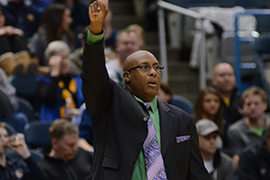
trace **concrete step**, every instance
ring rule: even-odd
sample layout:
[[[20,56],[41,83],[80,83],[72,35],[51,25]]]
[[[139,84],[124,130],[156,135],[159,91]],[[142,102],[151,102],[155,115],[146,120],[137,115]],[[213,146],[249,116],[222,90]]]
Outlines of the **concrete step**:
[[[134,12],[133,1],[110,1],[110,8],[114,16],[115,15],[134,15]]]
[[[167,48],[167,57],[168,61],[173,60],[180,60],[180,55],[179,50],[168,47]],[[143,47],[141,48],[147,50],[154,54],[159,61],[160,59],[160,52],[159,45],[158,44],[154,45],[146,45]]]
[[[199,90],[199,85],[198,81],[199,77],[199,72],[196,70],[194,70],[189,67],[189,63],[184,61],[168,61],[168,68],[169,82],[171,85],[173,89],[175,94],[183,96],[187,98],[194,103],[195,103]]]
[[[139,20],[136,16],[132,15],[113,15],[111,23],[113,28],[117,30],[120,30],[127,27],[128,25],[133,24],[137,24],[141,25],[142,24],[142,20]]]
[[[186,97],[191,101],[194,103],[195,103],[199,90],[198,78],[194,77],[184,77],[174,76],[170,76],[169,78],[169,82],[173,89],[175,94],[180,95]]]
[[[198,70],[195,70],[191,68],[190,67],[188,62],[174,60],[174,61],[172,60],[170,61],[168,61],[167,64],[169,69],[168,74],[169,72],[169,76],[175,77],[173,76],[191,77],[195,77],[198,78],[198,74],[199,74]]]
[[[158,32],[154,31],[145,31],[145,40],[146,40],[145,44],[148,45],[159,45],[159,36]]]

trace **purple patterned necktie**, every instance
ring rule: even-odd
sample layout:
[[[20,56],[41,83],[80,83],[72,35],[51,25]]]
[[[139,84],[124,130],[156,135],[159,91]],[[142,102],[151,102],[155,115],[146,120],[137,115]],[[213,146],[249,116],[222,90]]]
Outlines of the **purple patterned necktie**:
[[[147,175],[147,179],[150,180],[167,180],[163,159],[161,153],[161,152],[157,138],[153,124],[151,119],[149,117],[147,124],[148,130],[148,134],[146,139],[143,145],[144,151],[145,163]],[[150,105],[148,103],[144,103],[144,104],[148,110],[150,107]]]

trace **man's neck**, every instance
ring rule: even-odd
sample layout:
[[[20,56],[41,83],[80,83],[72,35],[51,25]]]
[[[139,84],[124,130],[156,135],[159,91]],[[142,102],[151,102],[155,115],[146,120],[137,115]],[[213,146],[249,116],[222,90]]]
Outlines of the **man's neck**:
[[[263,127],[265,123],[265,119],[263,114],[261,117],[254,119],[247,117],[246,116],[245,123],[246,123],[248,127],[252,127],[253,128],[258,129]]]
[[[206,161],[210,161],[214,158],[214,154],[205,153],[201,152],[203,160]]]
[[[232,92],[225,92],[219,91],[220,95],[222,99],[231,99],[232,96]]]
[[[58,157],[55,152],[54,149],[52,149],[49,154],[49,156],[54,158],[58,158]]]
[[[215,121],[215,115],[203,114],[202,115],[202,119],[208,119],[214,121]]]

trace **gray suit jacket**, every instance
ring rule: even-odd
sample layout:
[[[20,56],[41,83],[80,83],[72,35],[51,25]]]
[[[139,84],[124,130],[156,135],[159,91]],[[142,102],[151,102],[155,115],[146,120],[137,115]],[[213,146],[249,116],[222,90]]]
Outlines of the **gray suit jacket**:
[[[95,152],[94,154],[93,179],[100,180],[104,179],[113,180],[127,180],[132,178],[134,166],[139,155],[142,150],[144,141],[147,135],[147,125],[146,121],[149,115],[143,104],[138,102],[127,88],[123,88],[109,78],[105,65],[103,44],[93,45],[86,45],[84,51],[84,58],[83,71],[81,76],[83,80],[83,92],[86,104],[87,110],[91,117],[93,123],[94,145]],[[168,179],[171,180],[210,180],[210,176],[204,167],[198,144],[197,132],[194,123],[194,119],[188,114],[174,106],[158,101],[158,107],[160,115],[161,150]]]

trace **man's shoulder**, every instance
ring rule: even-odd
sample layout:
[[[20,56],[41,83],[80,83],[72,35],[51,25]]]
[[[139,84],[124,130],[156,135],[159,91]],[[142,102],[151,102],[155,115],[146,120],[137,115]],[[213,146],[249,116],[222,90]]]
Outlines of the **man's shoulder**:
[[[78,155],[87,157],[90,158],[88,157],[92,158],[93,154],[93,152],[87,151],[79,147],[77,153]]]
[[[231,125],[229,126],[228,131],[233,132],[231,131],[236,131],[243,130],[243,127],[245,130],[245,126],[246,127],[244,118],[242,119],[241,119],[237,121]]]
[[[56,167],[60,167],[64,162],[63,160],[58,158],[50,157],[49,154],[44,154],[44,155],[43,159],[39,161],[38,165],[41,170],[54,168]]]
[[[222,160],[226,162],[232,162],[232,158],[227,154],[221,151],[220,150],[220,155]]]

